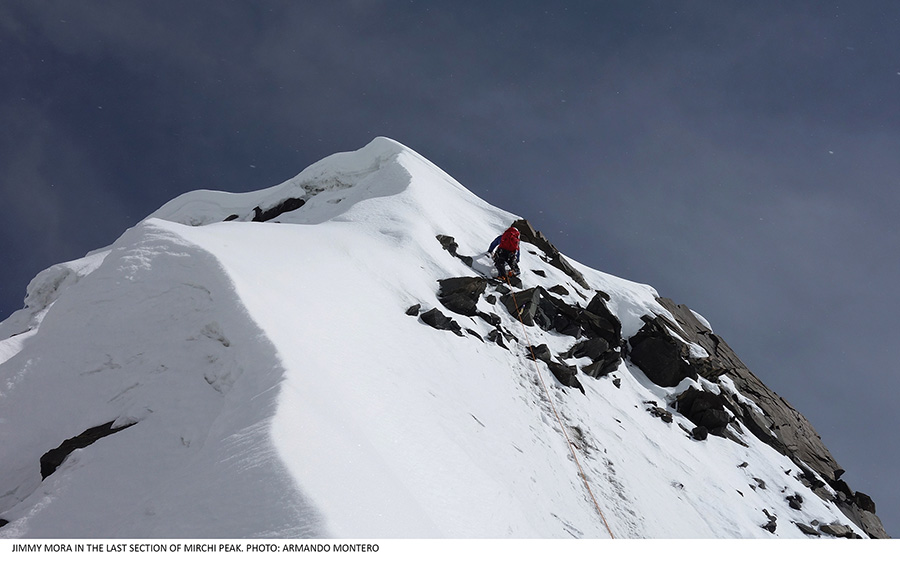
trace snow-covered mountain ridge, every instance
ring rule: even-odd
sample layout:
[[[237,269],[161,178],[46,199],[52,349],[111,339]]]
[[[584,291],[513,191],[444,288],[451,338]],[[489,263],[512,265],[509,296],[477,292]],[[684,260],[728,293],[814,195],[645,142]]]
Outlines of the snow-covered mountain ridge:
[[[524,220],[485,203],[416,152],[381,137],[357,151],[327,157],[281,185],[251,193],[191,192],[172,200],[103,250],[44,271],[29,285],[25,307],[0,324],[0,511],[2,537],[734,537],[885,536],[870,498],[841,482],[841,469],[803,416],[759,382],[698,314],[659,297],[653,288],[607,275],[567,258]],[[489,282],[490,259],[483,253],[492,239],[515,221],[523,231],[521,288]]]

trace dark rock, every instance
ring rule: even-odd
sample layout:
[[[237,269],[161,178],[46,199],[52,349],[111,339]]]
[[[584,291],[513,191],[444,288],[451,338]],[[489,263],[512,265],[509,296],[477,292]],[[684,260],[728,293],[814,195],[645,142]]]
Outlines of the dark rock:
[[[562,314],[556,314],[552,319],[552,325],[555,330],[561,334],[576,338],[580,337],[583,332],[582,326],[572,317]]]
[[[478,312],[477,315],[487,323],[492,326],[497,327],[501,326],[501,318],[493,313]]]
[[[452,331],[462,337],[462,330],[459,324],[454,320],[446,316],[436,308],[432,308],[419,316],[422,321],[428,325],[436,329]]]
[[[621,386],[621,379],[617,378],[613,378],[613,383],[616,388],[620,388]]]
[[[794,494],[786,497],[786,499],[790,507],[795,510],[801,510],[803,501],[802,497],[798,494]]]
[[[466,328],[466,332],[474,336],[483,342],[484,340],[482,336],[478,333],[472,329]]]
[[[673,315],[675,322],[663,317],[644,317],[645,325],[629,342],[631,360],[656,384],[671,387],[685,378],[701,377],[714,382],[726,374],[740,395],[752,400],[753,404],[724,395],[724,411],[717,414],[719,424],[725,421],[725,415],[730,412],[736,417],[729,425],[739,431],[743,426],[756,437],[810,472],[802,476],[816,495],[826,500],[833,500],[850,519],[872,537],[887,537],[878,516],[854,503],[856,496],[840,479],[844,471],[824,445],[809,421],[786,401],[768,388],[746,367],[729,346],[689,309],[663,297],[657,300]],[[735,438],[727,426],[710,431],[731,438]],[[707,356],[686,345],[683,341],[701,347]],[[830,487],[836,492],[833,497]]]
[[[584,394],[585,392],[583,386],[577,378],[577,367],[566,365],[555,361],[547,362],[548,367],[560,383],[566,386],[576,388]]]
[[[861,509],[855,502],[837,502],[838,506],[842,512],[871,538],[884,539],[889,539],[890,537],[884,529],[880,520],[876,514],[868,510]]]
[[[480,277],[458,277],[439,280],[440,288],[438,298],[441,303],[450,310],[468,316],[478,315],[477,304],[478,300],[486,288],[487,280]]]
[[[457,257],[457,253],[458,245],[455,241],[455,237],[440,234],[436,236],[436,238],[444,249],[449,252],[452,256]]]
[[[501,347],[508,350],[508,348],[505,343],[503,335],[500,329],[494,329],[487,336],[488,340],[495,343]]]
[[[595,338],[577,342],[566,354],[566,358],[583,358],[587,357],[593,361],[590,365],[582,367],[581,371],[593,378],[600,378],[612,372],[617,368],[622,359],[622,353],[617,349],[611,349],[608,340],[596,336]]]
[[[769,522],[761,527],[765,529],[771,533],[774,533],[777,528],[777,520],[776,516],[771,514],[765,509],[762,511],[766,516]]]
[[[538,346],[530,346],[526,348],[529,352],[530,356],[533,360],[539,360],[545,362],[552,361],[552,354],[547,344],[542,344]]]
[[[410,316],[417,316],[421,308],[421,304],[416,304],[411,306],[407,309],[405,313]]]
[[[275,218],[287,212],[299,209],[305,204],[305,200],[298,198],[288,198],[275,205],[267,210],[263,210],[258,206],[254,208],[254,216],[252,221],[257,222],[266,222]]]
[[[610,298],[607,294],[601,291],[597,291],[595,295],[589,303],[585,310],[601,320],[593,320],[595,324],[601,332],[610,332],[615,334],[615,340],[621,339],[621,321],[608,308],[606,304]]]
[[[61,445],[43,454],[40,459],[40,467],[42,479],[46,479],[50,475],[56,471],[56,470],[74,450],[87,447],[100,439],[111,435],[121,431],[134,425],[134,422],[113,428],[114,420],[108,423],[87,429],[77,436],[63,441]]]
[[[707,440],[709,433],[708,428],[701,426],[697,426],[692,429],[691,434],[693,438],[699,441]]]
[[[533,346],[527,347],[530,358],[544,362],[560,383],[568,387],[574,387],[585,393],[583,386],[577,378],[577,368],[554,360],[548,346],[544,343],[536,347]]]
[[[717,434],[717,430],[722,429],[730,422],[731,416],[725,409],[725,401],[722,396],[691,387],[677,397],[675,401],[676,410],[680,412],[697,425],[705,427],[713,434]]]
[[[860,492],[856,492],[853,496],[853,502],[861,509],[872,513],[876,513],[876,506],[874,502],[871,497],[865,494]]]
[[[569,294],[569,292],[567,289],[560,285],[556,285],[548,289],[548,291],[559,295],[565,296]]]
[[[541,232],[535,231],[531,224],[527,220],[521,219],[513,223],[513,226],[517,228],[520,232],[522,242],[528,243],[537,247],[545,254],[548,263],[564,272],[577,283],[586,289],[590,288],[582,274],[578,271],[562,256],[558,250]]]
[[[807,419],[782,398],[770,390],[747,368],[723,339],[715,334],[688,308],[661,297],[659,301],[677,320],[676,329],[685,339],[700,346],[709,354],[708,358],[693,358],[688,351],[683,359],[691,364],[691,369],[699,375],[714,381],[722,374],[727,374],[741,394],[751,399],[762,411],[761,415],[754,407],[741,403],[734,403],[732,411],[746,428],[758,438],[800,465],[807,465],[829,484],[839,479],[844,471],[831,455]]]
[[[233,221],[239,218],[239,215],[235,214],[232,214],[230,215],[223,220],[225,221]]]
[[[838,495],[841,501],[848,501],[854,494],[854,493],[846,482],[839,479],[832,482],[831,486]]]
[[[474,261],[474,257],[462,255],[458,253],[458,245],[453,237],[441,234],[435,236],[445,250],[449,252],[452,256],[456,257],[469,267],[472,267]]]
[[[562,334],[577,337],[583,334],[589,338],[604,338],[611,347],[620,345],[621,339],[621,326],[617,319],[614,321],[577,306],[571,305],[553,296],[539,285],[538,287],[501,296],[501,300],[511,315],[521,320],[525,325],[532,326],[536,325],[547,331],[554,330]]]
[[[540,270],[532,270],[533,273],[543,278],[546,278],[546,274],[544,271]]]
[[[814,536],[820,536],[820,533],[814,528],[806,524],[799,522],[793,522],[804,534]]]
[[[698,376],[695,369],[684,357],[691,356],[686,346],[668,333],[665,325],[659,317],[655,318],[644,317],[645,325],[629,341],[630,352],[629,356],[632,362],[641,369],[651,382],[662,387],[674,387],[687,377],[696,380]]]
[[[598,360],[589,365],[581,368],[583,373],[591,377],[598,379],[609,374],[617,369],[621,361],[621,357],[618,351],[611,350],[602,355]]]
[[[0,519],[0,528],[8,524],[8,521],[4,519]]]
[[[544,329],[550,329],[552,325],[551,319],[545,314],[541,308],[543,289],[539,286],[531,289],[515,293],[511,293],[501,296],[501,301],[505,306],[510,314],[521,321],[524,325],[531,326],[538,325]]]
[[[605,339],[597,337],[598,338],[589,339],[578,342],[568,351],[567,356],[573,358],[582,358],[586,357],[594,361],[598,360],[602,356],[610,350],[610,345]]]
[[[819,526],[819,531],[822,533],[841,538],[849,538],[858,537],[849,526],[835,523],[833,524],[824,524]]]
[[[673,417],[671,413],[665,409],[654,405],[646,409],[653,416],[662,419],[665,423],[673,423]]]

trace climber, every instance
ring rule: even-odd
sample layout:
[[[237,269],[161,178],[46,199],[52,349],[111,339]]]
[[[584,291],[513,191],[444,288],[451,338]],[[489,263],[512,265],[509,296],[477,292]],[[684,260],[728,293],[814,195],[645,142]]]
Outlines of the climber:
[[[498,278],[505,278],[507,274],[506,269],[507,264],[511,270],[511,274],[518,275],[519,271],[518,263],[520,254],[519,246],[520,234],[517,228],[511,226],[501,235],[496,238],[490,245],[488,252],[489,254],[493,252],[493,259],[498,272]]]

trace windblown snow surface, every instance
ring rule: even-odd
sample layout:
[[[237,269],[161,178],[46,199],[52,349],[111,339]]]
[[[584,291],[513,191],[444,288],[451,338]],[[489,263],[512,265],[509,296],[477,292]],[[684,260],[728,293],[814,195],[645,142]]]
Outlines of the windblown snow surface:
[[[436,330],[404,312],[412,305],[442,309],[464,328],[486,337],[491,325],[444,310],[437,299],[438,279],[476,274],[442,247],[436,235],[455,236],[460,254],[476,256],[475,269],[488,273],[487,245],[517,217],[485,203],[413,150],[380,137],[358,151],[330,156],[281,185],[253,193],[190,192],[170,202],[107,248],[40,273],[29,286],[26,306],[0,325],[0,518],[9,522],[0,531],[4,538],[266,537],[333,538],[664,538],[805,537],[792,521],[852,524],[834,505],[821,500],[794,477],[798,467],[747,432],[748,448],[723,438],[693,441],[679,425],[694,425],[673,410],[674,424],[648,414],[646,402],[662,405],[687,387],[659,388],[626,360],[609,377],[580,377],[586,394],[560,385],[542,363],[527,360],[523,342],[546,343],[555,354],[569,349],[572,339],[518,323],[501,305],[479,301],[480,310],[496,313],[520,342],[507,350],[472,335]],[[642,314],[666,314],[651,287],[626,281],[573,262],[592,288],[606,292],[628,338],[640,328]],[[585,306],[593,295],[522,245],[523,284],[569,287],[567,301]],[[71,452],[54,472],[42,480],[40,457],[85,430],[111,422],[121,430]],[[265,210],[291,197],[306,203],[267,222],[251,222],[254,206]],[[557,408],[606,523],[595,508],[552,408]],[[786,495],[801,495],[803,511],[790,509]],[[774,535],[762,528],[769,520],[764,510],[779,520]]]

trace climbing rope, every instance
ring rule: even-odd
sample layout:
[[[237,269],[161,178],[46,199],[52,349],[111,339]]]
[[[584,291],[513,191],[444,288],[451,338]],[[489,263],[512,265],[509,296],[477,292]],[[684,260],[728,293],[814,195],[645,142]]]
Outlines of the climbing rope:
[[[577,467],[579,474],[586,489],[611,538],[615,540],[615,536],[611,530],[606,518],[591,488],[583,468],[579,460],[576,452],[576,448],[568,434],[564,424],[538,366],[537,358],[534,353],[534,348],[530,341],[522,316],[522,310],[518,305],[514,290],[507,275],[506,282],[510,289],[514,304],[516,308],[519,320],[522,325],[522,330],[534,365],[535,371],[564,437]]]

